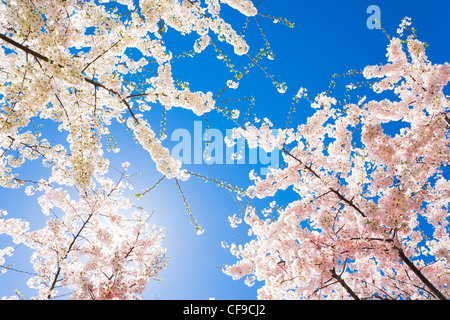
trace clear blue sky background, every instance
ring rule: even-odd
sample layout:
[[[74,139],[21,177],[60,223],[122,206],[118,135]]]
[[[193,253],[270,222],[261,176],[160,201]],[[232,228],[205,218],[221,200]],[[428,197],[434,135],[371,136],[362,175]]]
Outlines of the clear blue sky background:
[[[276,127],[284,128],[293,97],[300,86],[307,88],[310,96],[327,90],[334,73],[342,74],[351,69],[360,70],[366,65],[385,63],[388,40],[381,30],[367,28],[366,22],[370,14],[366,13],[368,5],[377,5],[381,11],[381,26],[393,36],[405,15],[411,17],[419,39],[429,44],[427,51],[429,59],[435,63],[449,62],[450,42],[450,2],[445,0],[416,1],[412,0],[380,1],[355,0],[351,1],[321,0],[312,1],[290,0],[262,0],[258,7],[260,13],[286,18],[295,24],[295,28],[291,29],[259,16],[258,20],[275,54],[275,61],[265,59],[262,63],[277,81],[286,83],[288,89],[285,94],[280,94],[261,70],[256,68],[241,81],[238,90],[227,90],[217,100],[233,99],[253,95],[256,102],[251,112],[261,118],[269,117]],[[135,203],[144,206],[148,212],[156,211],[150,222],[167,228],[163,245],[168,249],[169,267],[161,274],[162,282],[151,281],[143,298],[150,299],[256,299],[256,289],[262,285],[258,283],[249,288],[241,280],[235,281],[220,270],[223,265],[235,263],[235,259],[227,249],[222,248],[221,241],[240,243],[240,237],[228,224],[228,216],[238,213],[240,208],[226,190],[194,177],[181,185],[192,211],[205,230],[203,235],[197,236],[184,211],[185,207],[174,181],[165,180],[159,188]],[[201,56],[177,60],[173,66],[175,76],[190,83],[193,90],[220,92],[231,76],[210,45]],[[155,170],[149,155],[133,142],[129,134],[121,126],[115,126],[116,142],[122,151],[117,154],[110,154],[112,164],[119,168],[121,163],[127,159],[131,164],[130,172],[142,172],[134,179],[135,189],[129,196],[154,184],[161,176]],[[249,184],[248,173],[253,168],[259,170],[259,166],[248,164],[248,157],[245,164],[185,165],[188,170],[246,188]],[[5,209],[13,216],[26,216],[39,222],[40,212],[35,200],[23,195],[23,191],[0,190],[0,207]],[[170,139],[171,133],[180,128],[187,129],[194,138],[194,121],[202,121],[205,129],[205,117],[198,118],[185,110],[173,109],[167,113],[166,146],[173,146],[178,143]],[[0,296],[10,295],[15,288],[22,289],[28,275],[11,272],[0,276]],[[191,49],[195,37],[189,36],[182,38],[169,31],[167,42],[174,54]],[[264,44],[254,21],[250,19],[247,39],[251,47],[250,54],[254,55]],[[216,113],[211,113],[208,118],[211,128],[219,129],[223,134],[234,124]],[[302,102],[298,107],[293,119],[293,124],[304,123],[312,111]],[[155,106],[148,115],[157,132],[162,114],[161,107]],[[245,20],[228,9],[223,11],[224,16],[229,16],[239,31]],[[238,108],[241,112],[241,119],[248,107],[248,102],[226,104],[229,109]],[[276,201],[285,202],[292,198],[292,192],[277,195]],[[248,57],[232,57],[234,62],[240,66],[248,64]],[[346,81],[338,81],[334,92],[343,93]],[[268,201],[254,201],[254,205],[261,209],[267,205]],[[247,240],[245,228],[239,228],[240,236]],[[20,290],[26,297],[31,294],[29,290]],[[18,260],[16,267],[23,266],[23,261]],[[37,177],[43,173],[35,171]],[[62,138],[54,136],[55,141]],[[212,35],[213,41],[218,42]]]

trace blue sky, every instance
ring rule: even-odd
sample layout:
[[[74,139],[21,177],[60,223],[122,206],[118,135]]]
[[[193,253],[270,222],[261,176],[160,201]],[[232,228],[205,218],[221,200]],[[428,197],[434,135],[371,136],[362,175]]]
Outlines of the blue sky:
[[[389,34],[394,35],[399,24],[405,16],[411,17],[419,39],[428,43],[427,55],[434,64],[447,62],[450,49],[450,2],[443,0],[415,1],[367,1],[363,0],[341,1],[262,0],[258,6],[260,13],[286,18],[296,24],[293,29],[259,16],[258,20],[275,54],[275,61],[265,59],[262,63],[277,81],[286,83],[288,87],[286,93],[280,94],[261,70],[256,68],[241,81],[237,90],[227,90],[217,100],[233,99],[254,96],[256,102],[250,112],[260,118],[269,117],[276,127],[284,128],[294,95],[300,86],[307,88],[310,96],[327,90],[334,73],[342,74],[351,69],[360,71],[365,65],[385,63],[388,40],[381,30],[367,28],[366,22],[370,15],[365,11],[369,5],[377,5],[380,9],[382,26]],[[169,262],[168,268],[161,274],[162,282],[151,281],[143,298],[148,299],[255,299],[260,283],[248,288],[242,280],[234,281],[220,270],[223,265],[235,263],[235,257],[220,245],[222,241],[240,243],[240,236],[247,240],[245,227],[239,229],[239,234],[228,225],[228,217],[240,211],[240,207],[226,190],[193,177],[181,185],[193,213],[206,232],[198,237],[185,212],[185,208],[176,184],[166,179],[161,185],[136,203],[143,206],[149,212],[155,212],[150,222],[166,228],[166,237],[163,244],[168,250]],[[189,82],[193,90],[211,91],[215,94],[222,90],[231,75],[210,45],[200,56],[176,60],[173,65],[174,74],[181,80]],[[135,188],[130,195],[153,185],[161,176],[156,170],[147,152],[134,143],[128,132],[119,125],[113,125],[117,143],[121,150],[118,154],[109,154],[112,164],[119,168],[121,163],[127,159],[131,164],[130,172],[141,172],[132,180]],[[260,165],[250,164],[247,159],[244,164],[188,164],[185,169],[245,188],[249,185],[248,172],[252,169],[260,170]],[[11,216],[40,217],[39,208],[35,199],[24,196],[22,190],[0,190],[0,206],[7,210]],[[206,128],[205,117],[197,117],[185,110],[173,109],[167,113],[166,146],[172,147],[179,142],[171,140],[171,134],[179,128],[188,130],[194,140],[195,121],[202,121],[202,127]],[[0,276],[0,296],[10,295],[15,288],[23,289],[27,274],[9,272]],[[191,49],[196,37],[188,36],[182,38],[169,31],[167,37],[168,46],[175,54]],[[264,44],[256,24],[251,18],[246,38],[250,45],[250,55],[254,56]],[[233,128],[233,123],[214,111],[208,117],[209,127],[217,129],[225,135],[226,129]],[[305,104],[300,102],[292,121],[294,125],[305,122],[312,110]],[[155,106],[148,116],[157,132],[162,118],[162,107]],[[226,103],[227,108],[240,110],[242,118],[250,104],[246,101]],[[238,28],[243,25],[244,19],[234,14],[230,8],[222,11]],[[276,196],[276,201],[285,202],[293,198],[292,192],[287,191]],[[338,80],[334,92],[341,94],[349,79]],[[248,57],[234,57],[230,56],[238,67],[249,63]],[[261,210],[273,199],[252,202]],[[27,290],[20,290],[26,296],[32,293]],[[17,267],[25,262],[18,260]]]

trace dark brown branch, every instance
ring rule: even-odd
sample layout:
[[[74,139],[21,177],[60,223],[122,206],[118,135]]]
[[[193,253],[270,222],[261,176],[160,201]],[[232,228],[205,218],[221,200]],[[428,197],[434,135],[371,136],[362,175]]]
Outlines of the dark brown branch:
[[[68,256],[80,235],[83,230],[89,222],[90,218],[94,215],[94,211],[88,217],[86,221],[85,220],[75,236],[74,237],[67,250],[65,256],[60,260],[65,260]],[[58,262],[58,265],[56,273],[51,286],[49,290],[49,295],[48,293],[47,299],[51,299],[51,291],[53,291],[58,280],[57,280],[61,271],[61,268]]]
[[[393,239],[389,239],[375,238],[350,238],[350,240],[361,240],[376,241],[391,242],[395,241]]]
[[[339,199],[343,201],[350,206],[356,210],[362,217],[366,218],[366,216],[352,201],[345,198],[339,191],[332,188],[329,188],[329,190],[337,195]],[[322,178],[309,166],[305,164],[299,159],[286,150],[286,147],[281,150],[301,164],[310,172],[316,177],[320,179]]]
[[[363,217],[365,218],[366,216],[353,202],[352,200],[349,200],[344,197],[339,191],[335,190],[332,188],[330,188],[331,191],[337,195],[339,199],[340,199],[353,208]]]
[[[443,115],[445,120],[450,127],[450,119],[446,113],[444,112],[442,112]]]
[[[70,117],[69,116],[64,105],[57,94],[55,92],[55,95],[63,110],[68,120],[70,125],[71,125]]]
[[[305,168],[309,171],[315,176],[320,179],[322,178],[311,168],[311,167],[306,164],[305,164],[299,159],[293,155],[288,151],[287,152],[286,148],[284,148],[281,150],[291,157],[301,164],[305,166]]]
[[[0,39],[1,39],[10,44],[13,45],[27,53],[32,55],[37,58],[47,62],[52,62],[48,58],[25,46],[9,38],[2,34],[0,34]]]
[[[312,294],[315,294],[321,290],[333,285],[339,282],[337,281],[333,282],[329,282],[334,278],[330,278],[330,280],[326,281],[325,284],[315,290]]]
[[[356,293],[352,290],[342,278],[342,277],[335,272],[335,268],[331,269],[333,270],[330,270],[331,273],[333,278],[337,280],[346,291],[356,300],[360,300],[360,299]]]
[[[89,83],[95,86],[95,87],[99,87],[104,89],[113,94],[119,97],[121,102],[123,102],[126,106],[131,115],[137,124],[140,122],[138,120],[131,109],[131,107],[127,101],[125,99],[127,98],[122,98],[120,94],[116,91],[112,89],[106,87],[102,84],[86,77],[84,77],[84,80]]]
[[[6,148],[8,149],[5,149],[3,153],[2,154],[1,156],[0,154],[0,158],[2,158],[5,154],[12,146],[15,140],[15,139],[10,136],[8,136],[11,140],[10,145]]]

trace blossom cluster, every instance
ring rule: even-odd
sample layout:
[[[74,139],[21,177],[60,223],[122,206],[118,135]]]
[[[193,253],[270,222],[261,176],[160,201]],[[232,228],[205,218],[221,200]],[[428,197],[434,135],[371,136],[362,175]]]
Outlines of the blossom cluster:
[[[335,99],[323,93],[310,102],[315,113],[294,130],[271,132],[268,120],[258,128],[252,124],[234,129],[235,137],[244,136],[250,147],[278,148],[283,151],[284,167],[272,170],[264,179],[250,174],[255,183],[246,190],[249,197],[268,198],[289,187],[298,194],[298,199],[280,208],[269,218],[259,215],[254,207],[248,207],[243,220],[248,224],[252,240],[240,246],[230,246],[238,262],[225,268],[225,273],[236,279],[247,277],[246,283],[264,282],[257,296],[262,299],[409,299],[448,298],[450,294],[450,278],[448,274],[450,230],[449,221],[450,184],[442,169],[450,164],[449,133],[450,121],[448,115],[450,100],[442,90],[450,79],[450,64],[433,64],[426,57],[424,44],[411,35],[404,41],[400,36],[391,38],[387,51],[387,64],[364,67],[363,76],[367,79],[377,79],[372,88],[375,93],[393,91],[400,99],[393,101],[388,99],[366,101],[365,96],[356,103],[337,104]],[[400,120],[406,125],[394,135],[386,133],[383,128]],[[405,20],[400,27],[399,34],[409,25],[409,20]],[[297,98],[303,97],[306,90],[300,89]],[[431,226],[431,230],[424,226],[423,220]]]
[[[35,251],[31,257],[36,275],[27,284],[38,291],[36,298],[51,299],[57,296],[57,288],[62,286],[71,290],[73,299],[119,299],[138,298],[149,281],[156,278],[160,270],[166,266],[164,251],[160,244],[163,232],[158,228],[149,228],[143,213],[127,216],[124,212],[130,209],[130,202],[121,195],[122,183],[115,185],[105,177],[109,174],[110,162],[105,152],[104,140],[111,137],[110,126],[116,121],[125,125],[144,149],[148,151],[158,170],[167,178],[184,180],[189,177],[155,134],[148,113],[154,104],[162,105],[164,111],[176,107],[190,110],[196,115],[202,115],[214,109],[215,103],[212,92],[191,91],[172,76],[173,54],[166,46],[164,34],[169,28],[183,35],[194,34],[199,38],[193,45],[195,55],[205,50],[214,37],[228,45],[239,55],[247,54],[249,45],[220,14],[222,5],[228,5],[246,17],[258,14],[250,0],[218,1],[139,0],[121,0],[116,2],[117,8],[105,5],[106,1],[45,0],[0,2],[0,56],[2,63],[0,77],[0,187],[17,188],[25,186],[26,195],[40,194],[39,200],[43,213],[52,214],[44,228],[31,231],[26,219],[0,217],[0,233],[10,235],[14,243],[26,245]],[[38,181],[27,179],[20,169],[29,161],[38,159],[49,169],[49,174]],[[56,143],[35,126],[37,122],[55,123],[59,134]],[[0,263],[3,272],[8,269],[8,258],[13,252],[12,247],[0,248]],[[71,200],[68,193],[69,188],[79,194],[79,201]]]

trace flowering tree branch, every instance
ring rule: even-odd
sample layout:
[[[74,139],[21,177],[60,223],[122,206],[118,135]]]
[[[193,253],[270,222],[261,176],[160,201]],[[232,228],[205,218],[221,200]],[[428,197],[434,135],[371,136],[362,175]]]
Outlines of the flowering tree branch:
[[[273,168],[264,179],[251,172],[250,177],[254,183],[246,191],[251,198],[267,198],[291,187],[299,197],[278,210],[274,218],[263,221],[252,206],[248,206],[243,219],[248,225],[254,238],[239,249],[233,248],[232,252],[238,259],[237,263],[223,270],[234,278],[257,278],[265,283],[259,291],[259,297],[265,299],[301,299],[313,297],[367,299],[403,299],[434,298],[446,300],[449,292],[447,268],[450,261],[448,219],[449,198],[448,194],[449,182],[442,168],[449,166],[448,119],[447,115],[449,100],[442,90],[450,80],[450,64],[435,65],[428,61],[423,43],[411,36],[405,40],[401,39],[403,30],[411,24],[406,18],[398,31],[398,37],[389,38],[387,65],[368,66],[356,74],[379,80],[370,83],[370,89],[378,95],[391,89],[399,98],[399,102],[387,99],[366,101],[365,96],[352,103],[349,92],[357,87],[348,84],[343,104],[324,92],[312,99],[308,99],[306,89],[300,88],[294,99],[293,107],[301,98],[306,98],[315,112],[304,124],[274,132],[272,123],[266,118],[258,128],[253,124],[236,127],[233,132],[233,139],[245,138],[250,148],[260,147],[271,152],[278,150],[283,151],[285,166]],[[408,125],[393,137],[385,133],[382,125],[401,120]],[[344,270],[338,275],[333,267],[345,260],[351,273]],[[271,268],[270,263],[275,258],[283,260],[283,268]],[[330,273],[340,288],[322,282]],[[426,218],[432,231],[424,230],[417,220]],[[288,126],[292,121],[293,106],[288,114]],[[344,279],[344,272],[346,278],[351,279],[352,289]],[[425,262],[421,252],[427,253]]]

